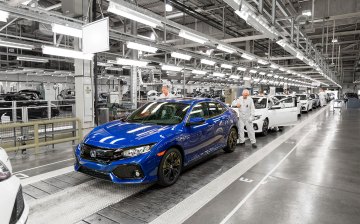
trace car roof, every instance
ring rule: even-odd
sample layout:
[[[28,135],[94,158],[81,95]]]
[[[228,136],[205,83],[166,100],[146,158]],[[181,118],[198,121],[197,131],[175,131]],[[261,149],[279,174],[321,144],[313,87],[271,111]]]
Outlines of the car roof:
[[[158,99],[157,102],[169,102],[178,103],[191,104],[203,102],[208,102],[210,101],[215,102],[219,102],[218,100],[210,98],[165,98],[163,99]]]

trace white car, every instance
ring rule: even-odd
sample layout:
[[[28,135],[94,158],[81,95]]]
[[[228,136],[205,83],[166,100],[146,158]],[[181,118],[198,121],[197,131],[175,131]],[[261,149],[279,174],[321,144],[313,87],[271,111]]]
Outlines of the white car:
[[[295,107],[295,105],[296,105],[298,112],[298,116],[301,116],[301,103],[299,102],[294,102],[297,101],[296,97],[289,95],[275,95],[274,97],[281,101],[284,105],[287,108],[291,107]]]
[[[147,92],[147,100],[149,101],[153,101],[158,99],[161,93],[160,93],[155,90],[151,90]]]
[[[0,148],[0,215],[0,223],[21,224],[26,223],[28,216],[29,212],[29,208],[24,200],[22,191],[22,187],[19,180],[16,176],[12,175],[12,168],[7,154],[4,149]]]
[[[296,96],[300,102],[301,106],[301,110],[302,112],[306,112],[311,111],[313,107],[313,103],[314,103],[313,101],[308,94],[297,94]]]
[[[253,122],[254,131],[257,133],[262,133],[265,137],[268,133],[269,128],[287,126],[295,124],[297,120],[298,111],[297,107],[285,107],[284,103],[280,102],[279,100],[274,97],[270,96],[251,96],[254,102],[255,108],[255,114]],[[237,108],[234,108],[234,102],[232,105],[234,110],[239,113]]]

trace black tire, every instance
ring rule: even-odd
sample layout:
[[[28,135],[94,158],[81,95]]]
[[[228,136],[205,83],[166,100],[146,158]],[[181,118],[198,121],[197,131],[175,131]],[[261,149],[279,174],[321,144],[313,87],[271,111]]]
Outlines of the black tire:
[[[226,153],[230,153],[234,151],[236,147],[237,144],[238,134],[235,128],[233,127],[232,127],[228,136],[227,141],[227,146],[223,149]]]
[[[263,136],[267,136],[268,134],[269,122],[267,118],[264,120],[264,121],[262,129],[262,134]]]
[[[183,160],[182,155],[179,150],[175,148],[171,148],[166,152],[161,161],[158,170],[158,184],[165,187],[174,184],[178,179],[182,170]]]

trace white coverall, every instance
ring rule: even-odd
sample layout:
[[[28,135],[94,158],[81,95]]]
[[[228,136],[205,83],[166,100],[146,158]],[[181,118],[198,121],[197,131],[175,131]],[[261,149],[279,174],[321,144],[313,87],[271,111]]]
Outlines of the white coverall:
[[[170,91],[166,97],[164,93],[163,93],[158,97],[160,98],[174,98],[173,94],[171,94]]]
[[[320,105],[321,107],[327,105],[326,99],[325,96],[326,93],[324,92],[320,92],[319,95]]]
[[[244,132],[244,126],[246,126],[248,136],[252,144],[255,144],[256,142],[255,136],[255,132],[253,128],[253,123],[255,112],[255,108],[253,100],[251,97],[247,97],[245,100],[242,96],[237,100],[237,104],[240,104],[240,108],[238,108],[239,112],[239,137],[240,143],[246,142],[245,141]]]

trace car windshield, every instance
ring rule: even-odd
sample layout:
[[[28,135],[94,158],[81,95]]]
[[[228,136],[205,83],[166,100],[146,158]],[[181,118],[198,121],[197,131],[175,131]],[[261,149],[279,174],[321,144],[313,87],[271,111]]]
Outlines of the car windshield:
[[[265,98],[253,98],[253,102],[254,102],[255,109],[265,109],[267,105],[266,103],[267,99]]]
[[[306,100],[306,95],[298,95],[296,96],[300,98],[300,100]]]
[[[128,117],[127,122],[136,123],[156,124],[159,125],[172,125],[179,124],[184,118],[190,106],[189,104],[178,103],[172,102],[153,102],[145,105],[140,108],[134,112]]]

